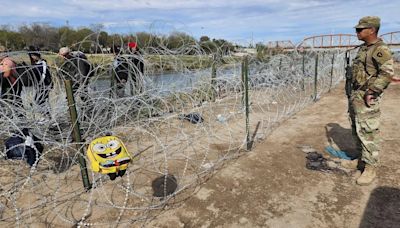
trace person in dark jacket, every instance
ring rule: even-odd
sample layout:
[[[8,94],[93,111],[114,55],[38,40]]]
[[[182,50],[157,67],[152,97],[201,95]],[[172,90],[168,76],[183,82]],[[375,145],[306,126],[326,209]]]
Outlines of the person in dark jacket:
[[[133,73],[132,77],[134,89],[131,90],[136,92],[134,93],[141,93],[143,92],[144,82],[144,60],[141,52],[136,42],[129,42],[128,45],[128,53],[130,57],[130,61],[132,68]]]
[[[50,111],[49,94],[53,86],[50,70],[48,67],[47,62],[41,56],[40,52],[35,51],[33,52],[29,52],[28,54],[30,58],[35,83],[36,87],[35,102],[42,108],[43,112],[47,117],[51,117],[50,115]]]
[[[135,42],[128,42],[128,48],[125,55],[119,46],[113,46],[113,52],[115,56],[113,64],[113,72],[115,84],[115,88],[117,97],[125,97],[125,88],[127,83],[130,82],[131,88],[131,95],[139,94],[139,93],[143,92],[143,83],[144,65],[143,58]]]
[[[94,71],[91,64],[84,53],[79,51],[70,51],[69,47],[64,47],[59,50],[59,54],[64,60],[58,69],[58,75],[64,80],[71,80],[72,86],[72,92],[76,98],[78,95],[83,103],[81,112],[84,121],[86,120],[91,109],[93,107],[88,93],[88,89],[90,78],[94,75]]]
[[[92,66],[83,52],[77,51],[72,52],[68,47],[64,47],[59,50],[59,56],[63,57],[64,61],[59,68],[59,74],[62,79],[66,79],[71,80],[74,96],[77,92],[80,88],[80,97],[83,102],[87,101],[89,97],[88,96],[88,85],[90,81],[90,77],[93,75],[93,71]]]
[[[114,57],[115,55],[112,67],[112,81],[114,96],[118,97],[120,98],[125,96],[125,88],[129,77],[130,71],[129,61],[126,56],[122,55],[121,48],[118,46],[114,46],[113,49]]]

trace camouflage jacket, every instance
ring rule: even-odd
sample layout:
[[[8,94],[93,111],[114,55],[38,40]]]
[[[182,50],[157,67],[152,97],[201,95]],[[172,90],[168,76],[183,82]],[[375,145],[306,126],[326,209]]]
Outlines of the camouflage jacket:
[[[353,61],[352,69],[353,81],[353,90],[362,90],[364,91],[371,90],[377,93],[377,94],[381,94],[385,88],[389,85],[394,74],[394,70],[393,67],[394,63],[391,51],[387,45],[380,39],[378,41],[372,44],[367,44],[365,43],[361,45],[356,56]]]

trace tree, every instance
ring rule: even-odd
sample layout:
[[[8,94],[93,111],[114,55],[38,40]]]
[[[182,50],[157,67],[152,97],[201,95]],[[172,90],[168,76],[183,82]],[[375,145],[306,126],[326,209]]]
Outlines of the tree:
[[[60,47],[65,46],[71,46],[74,42],[73,37],[74,39],[75,31],[71,29],[71,28],[67,26],[62,26],[64,27],[59,28],[58,33],[60,38],[59,41],[59,45]]]
[[[105,46],[107,46],[108,37],[108,33],[104,31],[101,31],[98,36],[98,40],[100,45]]]
[[[74,47],[80,51],[90,53],[88,52],[95,51],[91,49],[93,48],[94,49],[96,45],[95,38],[96,37],[94,32],[90,29],[85,27],[83,27],[81,28],[75,32],[74,41]]]
[[[212,42],[208,36],[201,36],[199,42],[191,36],[182,32],[173,32],[167,35],[157,34],[153,34],[145,32],[140,32],[128,35],[110,34],[102,30],[104,25],[98,24],[93,24],[89,27],[82,27],[77,29],[67,26],[58,27],[53,27],[45,23],[34,23],[30,25],[23,25],[14,30],[8,25],[0,25],[0,44],[4,45],[15,50],[20,50],[27,46],[34,46],[43,50],[51,50],[56,52],[60,47],[65,46],[71,47],[74,50],[79,50],[84,52],[99,53],[100,48],[108,48],[114,46],[126,47],[127,43],[132,41],[137,42],[140,49],[144,49],[147,53],[166,54],[164,53],[177,54],[217,53],[227,54],[235,49],[235,46],[223,39],[213,39]]]
[[[1,29],[0,32],[0,44],[5,46],[7,50],[8,49],[15,50],[20,50],[24,48],[25,44],[25,42],[21,34],[17,32]]]
[[[24,25],[19,27],[19,33],[22,37],[27,46],[33,46],[42,50],[53,50],[58,48],[58,42],[59,38],[58,31],[55,27],[51,27],[51,26],[45,23],[34,23],[30,25]]]
[[[267,46],[260,42],[256,44],[256,48],[257,56],[258,59],[263,59],[266,54]]]
[[[153,37],[152,34],[144,32],[140,32],[136,33],[136,39],[139,46],[144,48],[145,47],[151,46]]]
[[[47,36],[47,42],[43,50],[50,50],[56,52],[58,52],[59,46],[59,42],[60,38],[59,36],[58,29],[54,27],[48,27],[46,32]]]
[[[200,47],[202,48],[204,52],[208,54],[212,53],[216,53],[218,48],[216,44],[212,41],[205,41],[200,43]]]
[[[235,46],[231,43],[223,39],[213,39],[213,41],[216,45],[221,53],[221,54],[225,55],[230,53],[231,52],[235,50]]]
[[[175,54],[193,54],[194,47],[198,44],[197,43],[195,39],[185,33],[179,32],[173,32],[168,36],[166,42],[167,40],[166,47],[170,50],[175,52],[179,52]]]
[[[200,42],[205,42],[210,41],[210,38],[207,36],[201,36],[200,38]]]
[[[97,42],[99,47],[104,48],[110,47],[110,45],[108,43],[108,37],[109,37],[107,32],[103,31],[101,31],[100,33],[99,31],[97,38]],[[97,48],[97,44],[96,47],[96,53],[98,52]]]

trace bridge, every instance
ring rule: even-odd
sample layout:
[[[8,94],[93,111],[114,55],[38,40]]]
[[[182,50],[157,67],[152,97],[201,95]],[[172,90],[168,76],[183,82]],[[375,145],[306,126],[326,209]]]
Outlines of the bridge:
[[[357,36],[353,34],[329,34],[327,35],[319,35],[307,37],[302,40],[299,44],[295,45],[289,40],[277,41],[271,41],[266,44],[267,48],[276,48],[288,50],[292,50],[297,48],[310,49],[308,48],[321,49],[344,48],[351,48],[361,44],[362,42],[358,40]],[[400,31],[396,31],[379,35],[390,47],[395,48],[400,48]]]
[[[386,33],[381,35],[380,37],[390,46],[394,48],[400,48],[400,31],[396,31],[394,32]]]
[[[302,47],[303,48],[327,49],[332,48],[349,48],[354,47],[362,43],[358,40],[356,35],[350,34],[331,34],[329,35],[320,35],[308,37],[304,39],[301,43],[297,45],[298,48]]]

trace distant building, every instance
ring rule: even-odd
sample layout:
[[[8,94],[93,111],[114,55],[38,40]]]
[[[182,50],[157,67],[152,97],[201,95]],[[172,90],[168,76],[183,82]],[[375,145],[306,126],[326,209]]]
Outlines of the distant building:
[[[255,55],[257,52],[256,48],[238,48],[236,52],[232,54],[234,55],[232,56],[236,56],[241,57],[247,55]]]

